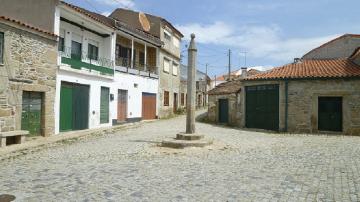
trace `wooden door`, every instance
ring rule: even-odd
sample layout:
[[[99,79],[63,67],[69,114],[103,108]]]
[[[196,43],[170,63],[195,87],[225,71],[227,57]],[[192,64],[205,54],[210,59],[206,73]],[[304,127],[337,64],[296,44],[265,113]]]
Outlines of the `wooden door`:
[[[219,107],[218,111],[219,109],[218,115],[219,113],[219,123],[224,123],[224,124],[228,123],[229,111],[229,104],[228,99],[219,99]]]
[[[342,97],[319,97],[318,100],[318,130],[323,131],[330,131],[341,132],[342,130]]]
[[[258,86],[250,86],[246,87],[246,128],[254,128],[270,130],[279,131],[279,85],[260,85]]]
[[[22,108],[22,112],[21,129],[29,131],[30,135],[34,136],[41,135],[41,131],[42,125],[41,126],[42,104],[42,93],[38,92],[30,92],[24,91],[23,94]]]
[[[127,105],[128,91],[126,90],[118,90],[118,101],[117,118],[118,122],[121,122],[126,121],[127,117]]]
[[[148,93],[142,93],[142,118],[143,120],[147,120],[156,119],[156,94]]]
[[[173,112],[176,113],[178,106],[178,94],[176,93],[174,93],[173,108]]]
[[[109,108],[110,96],[110,92],[109,88],[105,87],[101,87],[100,107],[100,124],[109,123]]]

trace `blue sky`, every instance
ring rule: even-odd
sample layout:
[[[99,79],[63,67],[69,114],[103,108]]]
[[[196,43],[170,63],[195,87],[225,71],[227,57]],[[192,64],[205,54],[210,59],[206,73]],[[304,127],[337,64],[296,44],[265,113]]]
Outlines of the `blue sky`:
[[[124,7],[164,17],[174,24],[185,36],[182,46],[183,51],[191,32],[197,34],[198,50],[198,69],[205,72],[205,64],[209,63],[209,76],[219,75],[227,72],[227,50],[232,49],[232,69],[238,69],[245,64],[245,51],[247,58],[247,66],[256,66],[260,69],[267,69],[273,66],[277,66],[291,62],[294,57],[301,57],[304,53],[329,40],[345,33],[360,33],[360,22],[358,17],[360,5],[360,0],[271,0],[152,0],[66,0],[66,1],[96,12],[107,14],[117,7]]]

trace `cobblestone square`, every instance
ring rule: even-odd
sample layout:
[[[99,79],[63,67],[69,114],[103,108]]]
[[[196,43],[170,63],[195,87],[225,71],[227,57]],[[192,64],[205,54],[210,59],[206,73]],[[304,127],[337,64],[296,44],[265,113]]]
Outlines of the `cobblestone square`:
[[[360,138],[356,137],[283,134],[272,134],[248,131],[201,123],[197,123],[197,131],[215,139],[215,145],[204,149],[171,150],[157,147],[160,141],[167,137],[174,137],[176,133],[184,131],[186,118],[182,117],[142,124],[138,127],[113,134],[87,137],[76,141],[58,143],[27,154],[0,162],[0,194],[13,194],[17,201],[360,201],[360,179],[359,175],[360,155]]]

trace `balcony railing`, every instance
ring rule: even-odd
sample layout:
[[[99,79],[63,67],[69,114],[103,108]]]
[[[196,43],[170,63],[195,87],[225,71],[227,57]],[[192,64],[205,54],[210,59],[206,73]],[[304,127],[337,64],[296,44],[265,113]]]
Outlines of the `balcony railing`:
[[[116,70],[121,71],[119,72],[124,72],[132,74],[137,74],[139,75],[151,77],[158,78],[158,68],[154,65],[146,65],[146,71],[145,68],[145,64],[137,62],[134,61],[133,68],[130,67],[132,66],[130,58],[122,58],[120,57],[115,59]]]
[[[112,60],[104,58],[100,58],[96,56],[92,56],[88,54],[83,52],[81,53],[75,53],[68,47],[64,47],[60,53],[61,59],[61,63],[70,65],[72,68],[81,70],[83,68],[87,69],[90,71],[96,71],[104,75],[114,75],[114,63]]]

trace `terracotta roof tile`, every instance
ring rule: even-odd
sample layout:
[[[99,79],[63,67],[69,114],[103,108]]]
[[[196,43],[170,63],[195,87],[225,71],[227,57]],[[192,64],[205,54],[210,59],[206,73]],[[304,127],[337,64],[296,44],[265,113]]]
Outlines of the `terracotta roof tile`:
[[[246,78],[245,80],[260,80],[283,79],[289,79],[312,78],[337,78],[356,77],[360,77],[360,67],[351,60],[349,59],[326,59],[322,60],[303,60],[299,62],[286,65],[281,67],[275,68],[266,72],[262,73]]]
[[[4,16],[0,16],[0,19],[3,20],[14,23],[27,28],[33,30],[50,36],[57,37],[57,35],[51,32],[44,30],[41,29],[33,26],[29,24],[24,23],[18,20],[14,19]]]
[[[239,92],[241,89],[241,81],[239,80],[232,80],[234,81],[230,81],[223,83],[220,84],[213,89],[208,92],[209,95],[217,95],[230,94]]]

